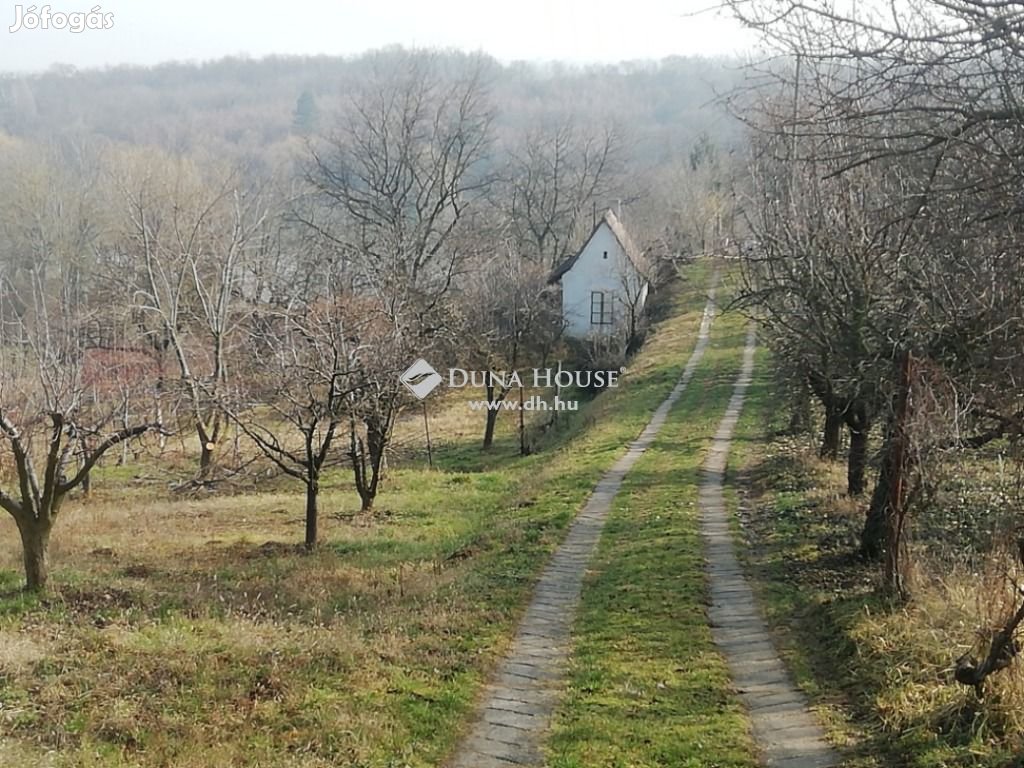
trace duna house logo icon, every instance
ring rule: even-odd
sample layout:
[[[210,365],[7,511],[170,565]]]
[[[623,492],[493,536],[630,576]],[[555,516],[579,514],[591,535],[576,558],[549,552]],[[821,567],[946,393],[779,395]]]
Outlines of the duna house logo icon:
[[[443,380],[442,376],[426,361],[422,358],[417,360],[406,370],[400,375],[399,380],[414,396],[421,400],[428,396]]]

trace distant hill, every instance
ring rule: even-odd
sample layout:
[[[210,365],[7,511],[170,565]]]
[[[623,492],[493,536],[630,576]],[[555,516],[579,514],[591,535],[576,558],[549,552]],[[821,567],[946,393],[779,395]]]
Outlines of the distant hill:
[[[357,57],[270,57],[261,59],[229,58],[202,64],[171,63],[149,68],[135,66],[83,71],[61,66],[39,75],[0,76],[0,131],[32,140],[100,138],[120,143],[160,146],[177,152],[214,154],[257,162],[273,162],[311,130],[329,131],[338,105],[381,58],[399,54],[398,50],[385,50]],[[633,163],[653,166],[672,156],[683,156],[700,134],[712,134],[719,146],[728,146],[740,134],[734,122],[711,104],[717,95],[732,88],[740,76],[738,62],[722,59],[676,57],[655,62],[624,62],[616,65],[577,67],[560,64],[501,63],[487,58],[499,140],[538,124],[561,121],[571,114],[579,123],[614,121],[624,132]],[[450,68],[465,67],[479,59],[456,51],[435,54]]]

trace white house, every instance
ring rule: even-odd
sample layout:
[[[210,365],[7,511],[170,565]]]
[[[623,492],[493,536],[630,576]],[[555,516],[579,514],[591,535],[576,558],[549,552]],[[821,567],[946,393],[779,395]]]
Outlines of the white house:
[[[613,212],[608,210],[599,221],[580,250],[556,268],[549,279],[561,283],[561,303],[566,335],[576,338],[603,336],[632,331],[643,312],[649,288],[643,256]]]

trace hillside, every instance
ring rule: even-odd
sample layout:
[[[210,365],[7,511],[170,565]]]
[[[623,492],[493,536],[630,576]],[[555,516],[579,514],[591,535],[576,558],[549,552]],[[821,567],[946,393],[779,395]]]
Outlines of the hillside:
[[[400,54],[397,50],[376,52],[359,57],[271,57],[258,60],[231,58],[199,64],[171,63],[152,68],[128,67],[80,71],[60,66],[40,75],[0,77],[0,130],[15,136],[36,139],[93,137],[139,145],[155,145],[173,151],[208,151],[251,160],[277,157],[289,143],[302,139],[295,112],[303,93],[313,96],[319,129],[327,129],[340,103],[383,61]],[[614,121],[627,131],[634,161],[651,165],[689,146],[702,133],[712,133],[724,145],[737,136],[731,120],[708,104],[740,81],[738,61],[677,57],[656,62],[635,62],[580,68],[559,64],[500,63],[484,59],[500,133],[507,137],[545,123],[563,121],[570,115],[581,123]],[[477,57],[451,52],[437,54],[451,71],[469,66]]]

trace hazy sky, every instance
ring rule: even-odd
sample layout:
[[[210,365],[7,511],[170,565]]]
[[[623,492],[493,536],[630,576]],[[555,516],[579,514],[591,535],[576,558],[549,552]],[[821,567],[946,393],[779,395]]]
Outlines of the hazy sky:
[[[150,64],[170,60],[202,60],[243,53],[256,57],[272,53],[303,54],[351,54],[391,44],[483,50],[502,60],[537,59],[588,62],[700,54],[733,53],[749,48],[749,40],[732,20],[710,13],[698,14],[715,0],[417,0],[285,0],[279,3],[248,0],[50,0],[51,13],[88,12],[99,3],[103,13],[113,13],[113,28],[75,33],[61,29],[9,31],[17,17],[17,6],[41,9],[47,0],[12,2],[0,0],[0,71],[44,70],[56,62],[88,67],[125,63]]]

